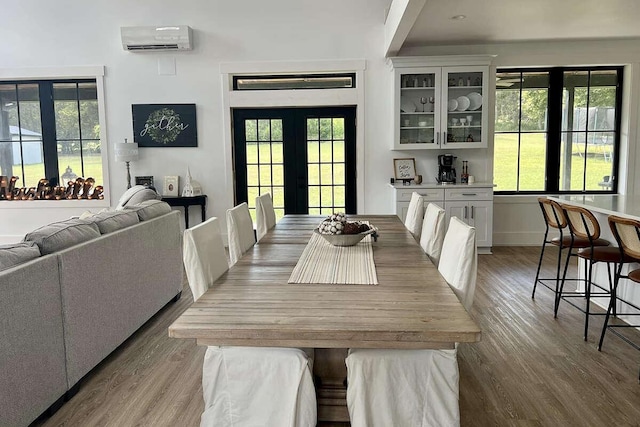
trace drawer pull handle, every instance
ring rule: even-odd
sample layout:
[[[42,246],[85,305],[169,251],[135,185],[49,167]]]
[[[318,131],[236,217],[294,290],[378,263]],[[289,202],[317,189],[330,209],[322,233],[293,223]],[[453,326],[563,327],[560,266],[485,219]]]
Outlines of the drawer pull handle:
[[[478,194],[474,193],[462,193],[463,196],[475,196]]]

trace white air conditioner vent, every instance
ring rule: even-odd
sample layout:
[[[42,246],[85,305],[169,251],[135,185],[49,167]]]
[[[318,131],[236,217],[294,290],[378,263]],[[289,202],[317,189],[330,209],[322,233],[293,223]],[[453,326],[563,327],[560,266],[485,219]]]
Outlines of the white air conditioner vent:
[[[188,26],[142,26],[140,27],[121,27],[121,34],[123,49],[130,51],[146,51],[169,50],[192,50],[192,29]]]

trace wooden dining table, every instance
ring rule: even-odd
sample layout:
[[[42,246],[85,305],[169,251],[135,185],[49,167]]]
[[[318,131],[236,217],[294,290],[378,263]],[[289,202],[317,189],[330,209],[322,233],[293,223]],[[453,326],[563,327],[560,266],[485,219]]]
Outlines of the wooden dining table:
[[[288,280],[314,230],[324,217],[303,215],[286,215],[196,302],[169,327],[169,337],[196,339],[197,345],[294,347],[315,349],[314,374],[317,379],[318,419],[322,421],[348,421],[345,397],[346,369],[344,359],[349,348],[453,349],[456,342],[478,342],[481,337],[480,328],[469,315],[428,257],[397,216],[385,215],[349,216],[350,220],[366,220],[379,229],[379,239],[372,244],[375,267],[379,285],[327,284],[290,284]]]

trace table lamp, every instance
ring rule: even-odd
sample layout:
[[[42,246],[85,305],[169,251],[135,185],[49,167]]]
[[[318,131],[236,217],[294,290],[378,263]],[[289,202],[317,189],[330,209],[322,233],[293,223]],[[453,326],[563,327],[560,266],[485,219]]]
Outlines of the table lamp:
[[[126,137],[124,143],[118,143],[114,144],[115,154],[115,162],[122,162],[126,163],[127,173],[127,189],[131,188],[130,163],[132,161],[138,160],[138,143],[127,143]]]

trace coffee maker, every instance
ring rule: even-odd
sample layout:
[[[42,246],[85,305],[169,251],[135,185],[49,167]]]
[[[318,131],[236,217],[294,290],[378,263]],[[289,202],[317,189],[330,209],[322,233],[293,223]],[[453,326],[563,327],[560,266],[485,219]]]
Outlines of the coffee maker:
[[[456,171],[454,167],[454,162],[457,157],[450,154],[444,154],[438,156],[438,167],[439,165],[438,174],[436,179],[439,184],[456,184]]]

